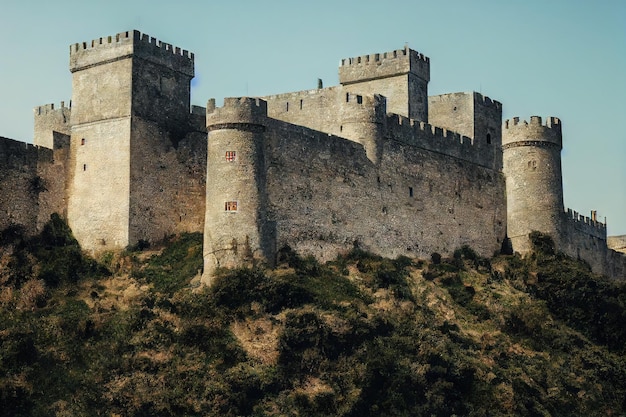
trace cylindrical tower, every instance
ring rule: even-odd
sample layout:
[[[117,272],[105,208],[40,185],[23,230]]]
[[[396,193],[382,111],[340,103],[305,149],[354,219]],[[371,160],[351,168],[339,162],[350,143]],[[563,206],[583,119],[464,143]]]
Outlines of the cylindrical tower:
[[[361,144],[364,146],[368,158],[376,165],[380,159],[382,151],[383,131],[386,118],[386,98],[378,94],[366,96],[345,92],[345,101],[341,107],[342,111],[341,118],[341,130],[340,135],[345,138]]]
[[[519,122],[519,118],[514,118],[505,122],[503,132],[503,171],[506,177],[507,207],[507,234],[510,239],[514,252],[527,253],[531,248],[528,236],[530,232],[537,231],[550,235],[558,246],[560,237],[562,213],[564,209],[561,165],[562,133],[559,118],[549,117],[543,126],[541,117],[533,116],[529,123],[525,121]]]
[[[264,140],[267,116],[267,104],[264,100],[249,98],[225,98],[223,108],[215,108],[214,101],[209,102],[207,109],[208,148],[207,157],[206,210],[204,236],[204,265],[203,282],[210,285],[215,270],[220,267],[236,267],[248,265],[258,261],[271,261],[273,244],[271,229],[266,221],[266,194]]]

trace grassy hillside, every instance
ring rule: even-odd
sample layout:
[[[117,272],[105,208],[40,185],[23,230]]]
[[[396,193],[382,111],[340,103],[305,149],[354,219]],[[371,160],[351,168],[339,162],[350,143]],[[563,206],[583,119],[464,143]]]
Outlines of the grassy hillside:
[[[15,229],[0,233],[0,416],[429,416],[502,416],[507,415],[598,416],[623,415],[626,411],[626,352],[626,288],[593,275],[585,265],[555,253],[549,238],[533,236],[538,252],[525,260],[511,255],[482,260],[469,248],[460,248],[451,260],[435,255],[426,263],[404,258],[389,260],[355,250],[325,265],[283,249],[277,269],[248,269],[221,271],[214,288],[200,287],[198,272],[202,266],[201,235],[191,234],[172,238],[165,246],[105,255],[97,262],[84,256],[62,219],[54,217],[41,235],[27,240]]]

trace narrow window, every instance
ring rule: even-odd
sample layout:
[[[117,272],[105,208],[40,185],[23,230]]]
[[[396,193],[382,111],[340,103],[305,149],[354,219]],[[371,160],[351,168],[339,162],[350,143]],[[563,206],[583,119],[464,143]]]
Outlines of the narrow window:
[[[290,103],[286,102],[286,111],[289,111],[289,104]]]
[[[85,164],[83,164],[83,171],[86,171],[87,165]]]
[[[226,161],[230,162],[234,162],[236,159],[236,151],[226,151],[225,157]]]
[[[357,102],[358,104],[362,104],[363,100],[363,97],[361,95],[357,95]]]
[[[486,137],[487,144],[491,144],[491,136],[489,132]]]
[[[413,197],[414,193],[413,192],[413,188],[411,187],[409,187],[409,196],[412,197]]]
[[[228,201],[226,202],[225,203],[225,211],[228,212],[236,212],[237,210],[237,201]]]
[[[301,98],[300,103],[300,110],[302,110],[303,106],[303,101]]]
[[[82,138],[81,141],[81,145],[85,145],[86,140],[84,139],[86,138]]]

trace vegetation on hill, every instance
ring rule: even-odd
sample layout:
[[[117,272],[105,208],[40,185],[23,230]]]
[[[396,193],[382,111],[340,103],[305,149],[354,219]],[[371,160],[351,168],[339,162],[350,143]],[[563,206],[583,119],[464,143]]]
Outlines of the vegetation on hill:
[[[586,265],[555,252],[549,237],[533,234],[537,253],[524,259],[513,255],[483,259],[464,246],[449,260],[434,254],[429,263],[403,258],[391,260],[355,250],[325,265],[283,249],[277,269],[221,270],[213,288],[200,287],[198,272],[202,265],[201,235],[189,234],[171,238],[162,248],[105,254],[97,262],[83,255],[66,225],[56,215],[40,236],[27,239],[16,228],[0,233],[0,416],[346,416],[530,416],[623,415],[626,411],[625,317],[626,287],[591,274]]]

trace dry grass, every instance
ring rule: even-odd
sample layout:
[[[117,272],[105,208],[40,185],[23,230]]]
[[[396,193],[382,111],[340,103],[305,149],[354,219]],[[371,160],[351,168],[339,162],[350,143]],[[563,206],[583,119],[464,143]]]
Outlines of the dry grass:
[[[282,325],[276,320],[274,320],[270,317],[263,317],[255,319],[249,318],[243,321],[236,321],[231,324],[231,330],[240,343],[247,355],[251,358],[265,365],[276,365],[279,354],[278,346],[279,334],[282,329]]]

